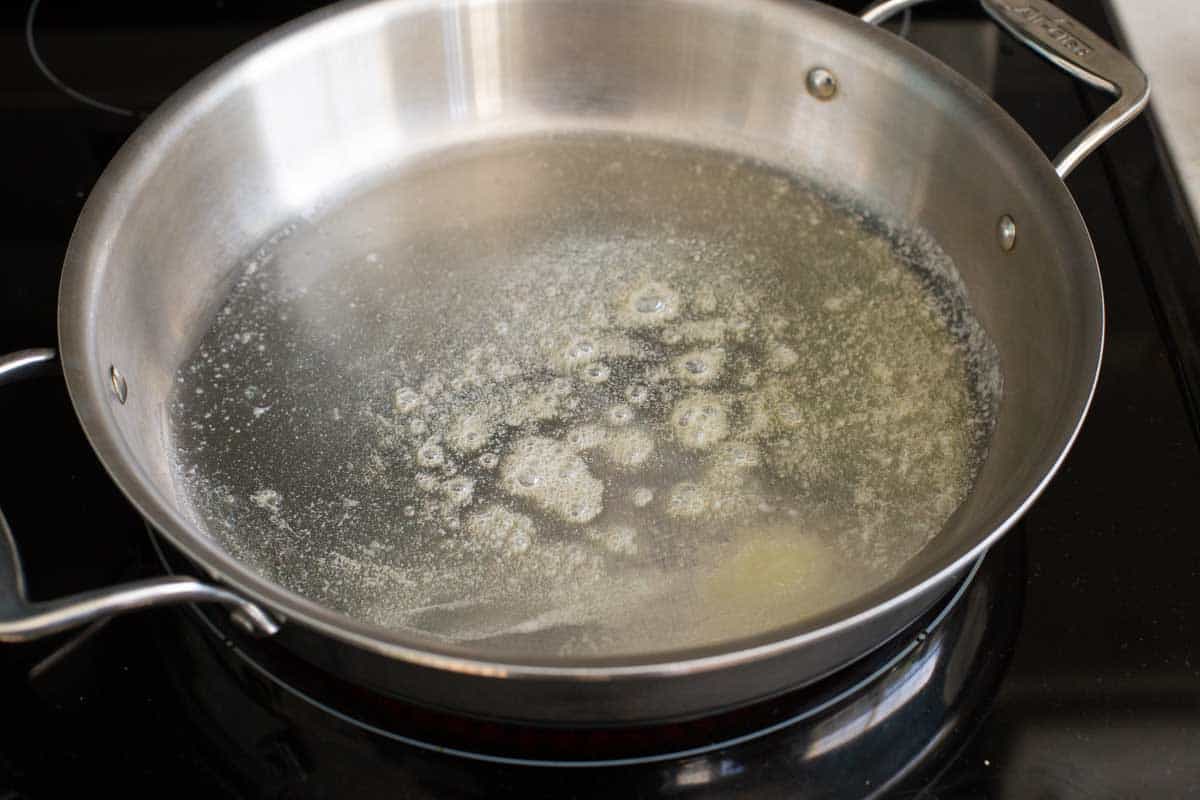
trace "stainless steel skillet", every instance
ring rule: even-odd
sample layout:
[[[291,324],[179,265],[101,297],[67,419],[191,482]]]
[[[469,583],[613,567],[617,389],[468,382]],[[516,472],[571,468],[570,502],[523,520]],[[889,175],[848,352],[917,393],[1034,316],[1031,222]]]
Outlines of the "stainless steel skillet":
[[[297,21],[243,48],[193,81],[152,116],[114,159],[87,203],[70,244],[60,297],[60,348],[63,368],[81,423],[116,484],[210,582],[167,578],[30,607],[23,601],[14,546],[0,578],[0,638],[19,641],[107,614],[160,602],[211,600],[234,605],[244,625],[324,669],[376,690],[455,710],[536,721],[607,722],[683,717],[747,702],[805,683],[870,650],[922,612],[1014,523],[1050,480],[1083,421],[1098,374],[1103,338],[1103,302],[1095,253],[1063,179],[1080,160],[1145,106],[1149,83],[1122,55],[1046,3],[985,1],[983,6],[1001,25],[1064,69],[1119,99],[1052,163],[992,101],[940,63],[870,24],[911,3],[888,2],[859,19],[813,4],[679,0],[650,3],[517,0],[510,2],[389,2],[341,5]],[[636,137],[679,138],[784,164],[811,165],[930,231],[958,264],[974,309],[998,349],[1006,385],[990,453],[972,494],[933,542],[891,582],[827,614],[752,639],[648,658],[491,661],[463,645],[453,647],[358,622],[273,584],[230,555],[182,509],[172,477],[167,401],[174,379],[226,294],[234,266],[286,220],[384,168],[455,142],[559,130],[610,130]],[[6,360],[3,375],[11,378],[52,356],[41,350]]]

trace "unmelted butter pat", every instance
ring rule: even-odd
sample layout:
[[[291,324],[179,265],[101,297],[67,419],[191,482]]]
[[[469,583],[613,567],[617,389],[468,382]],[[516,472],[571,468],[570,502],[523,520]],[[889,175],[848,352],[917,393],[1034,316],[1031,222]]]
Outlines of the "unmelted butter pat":
[[[810,611],[827,606],[835,581],[834,558],[828,546],[814,536],[786,526],[749,528],[738,535],[730,546],[730,555],[720,561],[714,569],[701,578],[697,595],[709,612],[702,615],[715,630],[705,632],[713,636],[737,635],[735,628],[745,627],[746,634],[800,620]]]

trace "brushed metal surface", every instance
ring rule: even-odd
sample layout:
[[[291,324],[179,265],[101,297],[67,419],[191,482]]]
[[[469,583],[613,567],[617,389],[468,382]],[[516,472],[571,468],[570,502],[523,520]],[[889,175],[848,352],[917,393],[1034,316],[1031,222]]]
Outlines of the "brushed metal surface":
[[[87,202],[69,247],[60,298],[60,343],[68,384],[83,427],[117,484],[165,537],[208,573],[285,619],[279,644],[378,690],[467,711],[536,720],[633,720],[685,716],[759,698],[805,683],[870,650],[933,603],[1035,500],[1061,462],[1085,415],[1098,374],[1103,338],[1103,300],[1095,256],[1079,213],[1053,166],[1014,121],[968,82],[913,46],[846,14],[819,5],[705,0],[578,2],[531,0],[461,2],[420,1],[342,4],[306,17],[243,48],[197,78],[152,116],[114,159]],[[752,156],[840,184],[930,232],[957,264],[977,316],[999,349],[1005,386],[992,446],[971,496],[930,545],[891,582],[842,607],[765,636],[651,658],[489,661],[470,651],[352,620],[271,584],[231,557],[183,511],[170,472],[167,399],[175,371],[188,357],[231,284],[238,261],[281,225],[408,159],[459,143],[536,131],[616,131],[635,137],[683,140]],[[807,93],[805,77],[817,65],[837,75],[837,96],[821,102]],[[1020,230],[1019,243],[1007,253],[997,244],[996,220],[1007,213]],[[119,404],[111,388],[111,366],[127,379],[127,401]]]

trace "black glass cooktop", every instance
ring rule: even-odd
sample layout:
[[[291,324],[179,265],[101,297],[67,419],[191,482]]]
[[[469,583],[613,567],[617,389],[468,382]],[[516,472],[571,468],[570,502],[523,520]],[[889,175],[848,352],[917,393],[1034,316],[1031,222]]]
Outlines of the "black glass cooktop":
[[[1170,166],[1160,155],[1151,123],[1142,119],[1120,134],[1067,180],[1095,241],[1107,294],[1108,326],[1103,374],[1090,416],[1058,478],[976,576],[911,630],[863,663],[812,688],[736,715],[686,726],[604,737],[487,728],[372,704],[316,676],[229,645],[190,609],[146,612],[31,645],[0,645],[0,799],[57,797],[77,791],[249,797],[410,796],[637,796],[1045,798],[1200,796],[1200,452],[1198,344],[1173,335],[1172,320],[1200,311],[1183,277],[1200,268],[1193,227],[1176,199]],[[284,0],[86,3],[79,0],[41,0],[32,32],[41,60],[61,86],[39,71],[28,49],[27,5],[0,10],[0,136],[7,162],[0,197],[0,352],[54,344],[57,279],[72,225],[100,171],[144,114],[204,66],[244,41],[319,4]],[[162,571],[142,523],[109,482],[79,430],[60,378],[0,389],[4,457],[0,498],[26,563],[31,596],[44,598]],[[909,35],[985,87],[1051,153],[1071,138],[1103,102],[991,29],[970,4],[943,3],[917,9]],[[562,761],[571,735],[614,762],[606,767],[530,764],[548,753]],[[1101,5],[1078,0],[1060,4],[1111,39]]]

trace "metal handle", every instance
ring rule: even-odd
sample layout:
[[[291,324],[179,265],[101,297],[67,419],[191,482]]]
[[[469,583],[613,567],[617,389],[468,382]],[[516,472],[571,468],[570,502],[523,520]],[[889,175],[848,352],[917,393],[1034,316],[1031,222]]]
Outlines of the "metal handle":
[[[17,548],[6,519],[0,511],[0,642],[27,641],[52,634],[102,618],[136,609],[183,602],[217,602],[231,607],[234,620],[249,632],[259,635],[272,635],[279,627],[261,608],[225,589],[188,578],[169,576],[136,581],[113,587],[85,592],[51,601],[31,603],[27,600],[24,579]],[[0,385],[31,377],[47,370],[54,362],[55,352],[49,348],[17,352],[0,358]]]
[[[1044,0],[980,0],[981,6],[998,24],[1031,49],[1073,76],[1116,97],[1115,102],[1059,152],[1053,163],[1058,176],[1065,178],[1087,156],[1140,113],[1148,103],[1150,92],[1149,79],[1135,64],[1113,46],[1090,31],[1087,27]],[[898,12],[928,0],[881,0],[870,7],[860,16],[866,23],[879,24]]]

